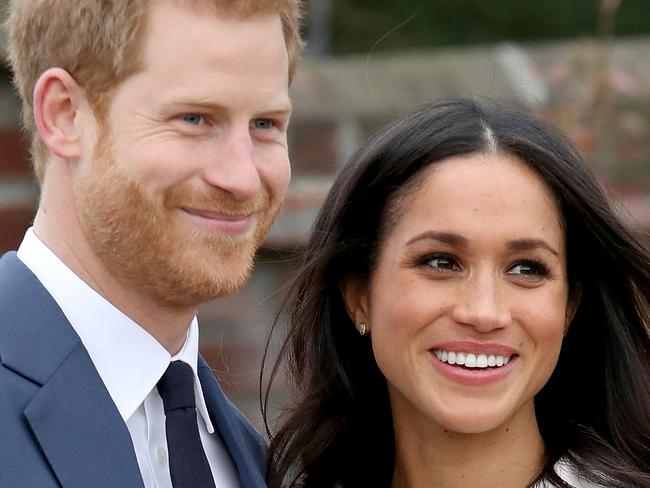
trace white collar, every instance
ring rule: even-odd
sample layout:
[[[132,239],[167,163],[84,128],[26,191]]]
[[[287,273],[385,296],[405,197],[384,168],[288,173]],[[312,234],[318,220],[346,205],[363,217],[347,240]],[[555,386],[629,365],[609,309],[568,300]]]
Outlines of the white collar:
[[[151,335],[87,284],[60,260],[36,235],[30,227],[18,251],[18,258],[33,272],[57,303],[80,338],[124,421],[129,419],[156,385],[172,360],[182,360],[191,366],[194,373],[197,410],[203,418],[209,433],[214,431],[207,409],[197,373],[198,351],[198,322],[195,316],[192,321],[183,347],[174,357]]]

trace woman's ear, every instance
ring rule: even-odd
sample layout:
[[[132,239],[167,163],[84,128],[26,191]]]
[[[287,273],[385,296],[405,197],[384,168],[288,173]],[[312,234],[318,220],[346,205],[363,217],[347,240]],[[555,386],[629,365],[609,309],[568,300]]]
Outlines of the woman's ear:
[[[570,325],[577,311],[581,301],[582,295],[582,287],[581,283],[576,283],[574,287],[570,292],[567,304],[566,312],[565,325],[565,334],[567,333]]]
[[[368,287],[366,281],[358,278],[348,278],[339,283],[339,287],[343,298],[348,315],[357,328],[364,323],[364,333],[370,330],[368,316]]]
[[[50,68],[39,77],[34,89],[33,106],[35,123],[41,139],[53,154],[64,159],[70,159],[79,158],[81,151],[81,126],[78,122],[78,115],[80,106],[84,97],[83,91],[71,75],[66,71],[60,68]]]

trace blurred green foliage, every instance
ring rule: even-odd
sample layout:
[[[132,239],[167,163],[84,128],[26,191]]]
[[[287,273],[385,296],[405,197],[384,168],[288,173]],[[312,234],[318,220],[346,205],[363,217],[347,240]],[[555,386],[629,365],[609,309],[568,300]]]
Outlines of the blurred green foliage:
[[[415,47],[476,44],[515,40],[524,42],[551,39],[574,38],[578,36],[594,36],[602,32],[599,11],[600,0],[333,0],[333,32],[331,50],[336,54],[368,51],[376,44],[377,50],[390,50]],[[614,31],[614,35],[650,34],[650,0],[623,0],[617,13]]]

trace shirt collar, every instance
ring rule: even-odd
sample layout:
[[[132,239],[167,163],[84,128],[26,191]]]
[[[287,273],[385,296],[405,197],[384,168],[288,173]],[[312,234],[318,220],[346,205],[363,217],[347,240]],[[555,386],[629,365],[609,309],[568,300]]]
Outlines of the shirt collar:
[[[195,316],[191,322],[184,345],[174,357],[150,334],[94,290],[61,261],[36,235],[30,227],[18,250],[18,257],[35,275],[57,303],[84,345],[112,399],[125,422],[129,419],[156,385],[172,360],[181,360],[193,367],[197,410],[204,419],[208,432],[213,433],[214,428],[209,417],[198,375],[198,322]]]

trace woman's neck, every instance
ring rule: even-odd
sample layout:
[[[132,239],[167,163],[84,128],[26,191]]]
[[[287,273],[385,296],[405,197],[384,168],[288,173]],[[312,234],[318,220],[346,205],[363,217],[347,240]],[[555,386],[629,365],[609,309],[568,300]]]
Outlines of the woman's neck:
[[[474,488],[478,486],[497,486],[501,488],[524,488],[537,477],[543,467],[545,450],[535,417],[534,411],[519,414],[505,425],[497,429],[479,434],[462,434],[445,431],[433,426],[411,425],[395,422],[395,467],[392,488]]]

